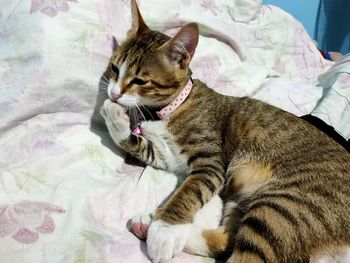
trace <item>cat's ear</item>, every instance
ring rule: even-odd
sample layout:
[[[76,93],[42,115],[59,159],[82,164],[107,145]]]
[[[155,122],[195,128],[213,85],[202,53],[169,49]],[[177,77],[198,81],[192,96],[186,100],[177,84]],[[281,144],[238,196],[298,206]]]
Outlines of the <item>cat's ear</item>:
[[[180,31],[170,40],[161,48],[165,50],[167,57],[178,62],[181,64],[185,64],[188,65],[192,58],[194,54],[196,48],[198,44],[199,36],[199,32],[197,23],[189,23],[182,27]]]
[[[132,26],[128,33],[130,35],[131,35],[135,36],[140,35],[147,30],[148,30],[148,28],[143,19],[137,5],[136,0],[131,0],[131,4],[132,22]]]
[[[112,49],[114,53],[119,47],[119,45],[117,40],[113,35],[112,38]]]

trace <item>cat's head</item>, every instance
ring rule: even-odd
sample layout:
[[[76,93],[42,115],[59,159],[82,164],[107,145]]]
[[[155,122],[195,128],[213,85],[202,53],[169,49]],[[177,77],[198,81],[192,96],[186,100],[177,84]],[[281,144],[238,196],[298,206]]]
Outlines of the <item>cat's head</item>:
[[[132,22],[132,27],[128,33],[126,40],[117,48],[111,58],[106,74],[109,80],[108,90],[108,94],[111,99],[122,105],[127,106],[143,105],[151,107],[158,107],[166,105],[176,98],[191,76],[189,65],[197,45],[199,36],[197,24],[193,23],[188,24],[182,27],[178,33],[172,38],[160,32],[151,30],[145,23],[138,8],[135,0],[131,0]]]

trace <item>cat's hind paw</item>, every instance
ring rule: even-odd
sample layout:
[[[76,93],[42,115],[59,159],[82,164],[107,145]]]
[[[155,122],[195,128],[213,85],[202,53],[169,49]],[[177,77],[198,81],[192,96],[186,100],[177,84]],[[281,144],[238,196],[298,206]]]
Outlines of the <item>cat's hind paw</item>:
[[[172,225],[167,223],[162,220],[154,220],[151,224],[148,229],[147,238],[147,247],[148,253],[153,263],[159,263],[168,262],[175,256],[176,256],[182,252],[184,248],[188,238],[191,228],[191,224],[184,224]]]
[[[132,218],[130,228],[129,227],[130,232],[131,232],[140,239],[142,240],[146,240],[147,236],[148,228],[151,223],[152,220],[152,216],[149,214],[141,214]]]

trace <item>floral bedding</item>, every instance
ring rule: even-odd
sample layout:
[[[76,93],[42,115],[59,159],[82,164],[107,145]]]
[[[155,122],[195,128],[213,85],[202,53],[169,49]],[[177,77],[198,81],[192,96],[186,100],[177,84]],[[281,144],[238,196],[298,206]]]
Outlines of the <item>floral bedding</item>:
[[[0,250],[1,262],[149,262],[145,245],[129,232],[127,226],[129,219],[138,213],[152,211],[176,187],[178,180],[174,175],[148,167],[144,168],[124,161],[125,157],[110,141],[104,129],[97,111],[106,94],[98,87],[112,51],[112,35],[121,42],[130,26],[130,4],[128,0],[26,0],[0,0]],[[183,23],[194,21],[200,24],[200,42],[191,66],[195,78],[199,78],[220,93],[236,96],[252,96],[282,108],[299,116],[310,113],[316,109],[320,117],[331,123],[345,136],[350,136],[349,126],[341,120],[349,119],[349,70],[347,60],[331,68],[332,63],[323,59],[301,24],[288,14],[275,7],[261,5],[260,0],[202,0],[198,1],[184,0],[139,0],[139,5],[145,19],[150,27],[173,35]],[[192,256],[184,253],[172,262],[214,262],[213,259]],[[336,262],[331,257],[327,262]],[[334,113],[337,109],[342,117]]]

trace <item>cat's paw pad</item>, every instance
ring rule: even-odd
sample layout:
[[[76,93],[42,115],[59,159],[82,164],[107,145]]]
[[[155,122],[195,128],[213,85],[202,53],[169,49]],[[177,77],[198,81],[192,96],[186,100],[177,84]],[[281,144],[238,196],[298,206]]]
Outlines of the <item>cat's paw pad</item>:
[[[188,238],[191,228],[191,224],[184,224],[172,225],[165,222],[161,220],[153,220],[148,229],[147,238],[147,245],[148,253],[153,263],[168,262],[175,256],[176,256],[182,252],[184,248]]]
[[[151,223],[152,219],[151,215],[149,214],[141,214],[132,218],[130,227],[130,231],[140,239],[142,240],[146,240],[147,236],[148,228]]]

